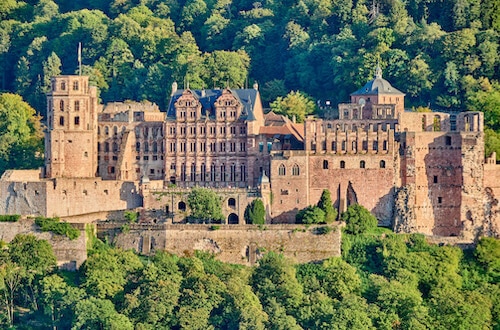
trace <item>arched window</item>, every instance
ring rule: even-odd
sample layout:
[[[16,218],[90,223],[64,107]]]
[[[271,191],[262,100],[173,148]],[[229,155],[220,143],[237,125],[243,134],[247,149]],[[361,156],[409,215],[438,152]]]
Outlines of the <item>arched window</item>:
[[[381,160],[380,163],[380,168],[386,168],[386,164],[384,160]]]
[[[216,164],[214,163],[212,163],[210,169],[210,179],[211,181],[215,181],[216,179]]]
[[[200,180],[202,181],[206,181],[206,167],[205,163],[202,163],[200,167],[201,171]]]
[[[104,146],[105,144],[105,149],[104,147],[105,150],[103,151],[108,152],[109,152],[109,143],[107,142],[105,142]]]
[[[235,207],[236,205],[236,200],[233,198],[229,198],[228,201],[228,206],[231,207]]]
[[[116,137],[118,134],[118,127],[116,126],[113,127],[113,132]]]
[[[113,144],[113,152],[118,152],[118,145],[115,141]]]
[[[226,167],[224,163],[221,166],[221,181],[226,181]]]
[[[64,126],[64,118],[62,115],[59,119],[59,124],[60,126]]]
[[[343,168],[341,169],[345,168],[345,161],[340,161],[340,168]]]
[[[60,111],[64,111],[64,100],[60,100],[59,104],[60,108]]]
[[[158,149],[158,147],[157,142],[153,142],[153,152],[156,153],[157,153]]]
[[[365,168],[366,166],[366,165],[365,161],[361,160],[363,161],[360,161],[360,168]]]
[[[136,142],[136,152],[139,152],[140,151],[141,143],[140,142]]]
[[[356,141],[352,141],[352,149],[355,153],[357,149],[357,142]]]
[[[286,175],[286,169],[284,164],[281,164],[279,167],[278,171],[278,175],[282,176]]]
[[[182,201],[181,200],[178,204],[178,210],[181,211],[186,211],[186,203]]]
[[[294,164],[292,168],[292,175],[297,176],[300,174],[300,169],[298,165],[296,164]]]
[[[149,144],[150,143],[146,142],[144,144],[144,150],[145,152],[149,152]]]
[[[104,131],[105,131],[105,135],[109,135],[109,127],[107,126],[105,126]]]
[[[439,115],[435,115],[437,116],[434,116],[433,126],[433,130],[436,131],[441,131],[441,119]]]

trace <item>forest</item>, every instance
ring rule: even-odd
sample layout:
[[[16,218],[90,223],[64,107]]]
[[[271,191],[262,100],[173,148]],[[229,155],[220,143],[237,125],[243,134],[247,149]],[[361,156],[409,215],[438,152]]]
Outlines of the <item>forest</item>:
[[[203,252],[178,256],[159,251],[149,257],[115,248],[95,238],[90,240],[87,260],[77,272],[56,270],[56,261],[50,244],[31,235],[18,235],[9,244],[1,243],[0,260],[0,326],[5,329],[225,329],[437,329],[500,329],[500,241],[492,238],[482,238],[474,249],[462,250],[458,247],[429,245],[421,234],[399,235],[378,231],[356,235],[343,233],[342,255],[316,263],[296,264],[273,251],[263,251],[257,266],[251,267],[223,263]]]
[[[315,105],[328,101],[332,104],[349,101],[349,94],[373,77],[376,64],[382,66],[384,77],[400,90],[405,91],[408,109],[423,107],[438,111],[457,111],[476,110],[485,112],[486,132],[486,154],[497,149],[500,158],[500,59],[498,50],[500,27],[500,3],[496,0],[271,0],[264,1],[232,0],[100,0],[65,1],[61,0],[2,0],[0,6],[0,90],[21,95],[25,101],[43,116],[46,108],[45,94],[48,90],[51,76],[59,74],[79,74],[78,60],[82,61],[81,73],[89,76],[100,91],[101,101],[150,100],[165,110],[170,94],[170,86],[175,80],[180,87],[203,88],[246,87],[258,82],[265,107],[291,93],[300,93],[311,100],[309,112],[313,114]]]

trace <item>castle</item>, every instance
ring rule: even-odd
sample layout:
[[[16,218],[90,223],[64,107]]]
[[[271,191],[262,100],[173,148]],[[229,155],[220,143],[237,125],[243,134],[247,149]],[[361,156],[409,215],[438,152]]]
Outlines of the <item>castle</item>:
[[[494,155],[484,160],[483,114],[479,112],[446,113],[436,112],[409,112],[404,109],[404,94],[391,85],[377,68],[375,77],[351,95],[350,103],[339,104],[337,109],[325,107],[325,119],[309,117],[301,124],[272,112],[264,113],[257,84],[250,89],[216,89],[204,90],[180,89],[173,83],[170,101],[165,112],[152,103],[115,102],[100,106],[95,87],[89,85],[89,77],[68,75],[53,77],[51,90],[47,95],[47,116],[45,142],[45,166],[40,170],[8,170],[0,180],[0,214],[58,216],[72,221],[91,222],[110,212],[140,208],[142,222],[182,222],[188,213],[187,196],[191,187],[211,187],[222,197],[226,224],[244,224],[244,209],[254,198],[261,198],[266,206],[268,223],[293,223],[298,210],[317,203],[323,190],[330,189],[335,207],[341,212],[354,202],[363,205],[377,217],[381,225],[392,226],[396,232],[414,232],[443,236],[459,236],[472,240],[479,235],[500,235],[500,229],[500,165],[496,164]]]

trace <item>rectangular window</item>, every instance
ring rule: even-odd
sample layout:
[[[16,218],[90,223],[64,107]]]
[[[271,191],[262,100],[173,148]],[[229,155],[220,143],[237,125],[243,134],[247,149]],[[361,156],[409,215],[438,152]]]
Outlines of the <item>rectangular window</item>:
[[[79,116],[75,116],[77,117],[74,117],[74,123],[75,125],[79,125],[80,124],[80,120]]]

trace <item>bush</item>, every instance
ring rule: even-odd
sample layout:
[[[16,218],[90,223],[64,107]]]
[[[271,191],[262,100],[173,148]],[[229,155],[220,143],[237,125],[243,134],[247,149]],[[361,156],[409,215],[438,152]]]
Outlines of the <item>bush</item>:
[[[333,231],[333,228],[329,226],[323,226],[315,229],[315,234],[320,235],[324,235],[328,234]]]
[[[317,224],[324,223],[325,221],[325,212],[317,206],[308,206],[302,210],[297,213],[296,217],[296,221],[297,223],[308,224]]]
[[[130,223],[136,223],[138,219],[138,212],[132,211],[125,211],[124,214],[125,219]]]
[[[49,231],[55,234],[62,235],[67,237],[72,241],[80,236],[80,231],[72,226],[72,225],[66,222],[60,222],[60,218],[55,218],[35,217],[35,224],[39,226],[41,230],[45,232]]]
[[[353,204],[355,205],[350,205],[344,213],[342,213],[342,218],[346,223],[345,232],[352,234],[360,234],[368,232],[373,230],[377,227],[378,221],[367,209],[362,206],[358,204]]]
[[[244,217],[246,221],[247,224],[265,224],[265,219],[266,213],[265,208],[263,202],[259,199],[255,199],[249,204],[247,206],[245,210]]]
[[[22,216],[15,214],[17,215],[0,215],[0,222],[17,222],[21,217]]]

